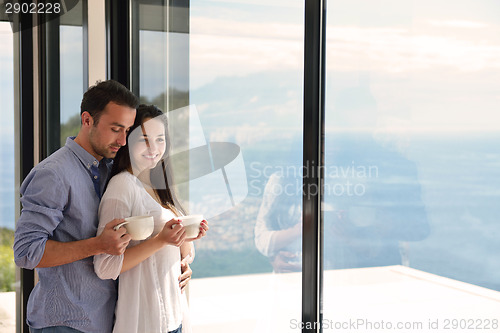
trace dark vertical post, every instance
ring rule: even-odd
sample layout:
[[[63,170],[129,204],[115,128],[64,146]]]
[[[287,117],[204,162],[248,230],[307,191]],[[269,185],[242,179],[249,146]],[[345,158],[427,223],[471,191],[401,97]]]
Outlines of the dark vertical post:
[[[83,51],[83,68],[82,66],[83,72],[83,88],[82,95],[86,91],[89,86],[89,69],[88,65],[89,61],[89,49],[88,42],[89,38],[88,33],[88,4],[87,0],[82,0],[82,17],[83,41],[82,39],[83,45],[82,49]],[[91,82],[93,86],[96,82]]]
[[[44,159],[60,147],[60,55],[60,19],[56,18],[39,25],[39,46],[40,50],[39,54],[40,74],[39,78],[40,96],[40,154],[41,152],[40,160]]]
[[[130,89],[136,96],[141,97],[140,94],[140,6],[139,1],[133,0],[131,4],[131,27],[130,31],[131,35],[130,45],[131,57],[131,84]]]
[[[169,89],[166,93],[169,95],[167,109],[172,110],[189,105],[189,37],[190,21],[189,17],[190,4],[190,0],[169,0],[168,4],[169,8],[168,27],[168,33],[182,34],[186,38],[179,39],[167,46],[168,50],[168,56],[170,60],[168,64],[169,80],[168,85]],[[176,61],[181,53],[186,62]]]
[[[106,2],[107,30],[107,53],[108,57],[107,62],[107,72],[108,79],[113,79],[121,83],[131,90],[130,41],[130,0],[125,1],[121,0],[110,0]]]
[[[33,24],[31,15],[19,15],[20,21],[14,20],[14,24],[18,25],[19,37],[19,88],[20,132],[20,177],[21,181],[26,177],[34,165],[34,135],[33,131],[34,127],[34,101],[33,97],[34,91],[33,72],[34,68],[33,63],[33,32],[32,28]],[[20,283],[19,297],[17,299],[21,302],[17,306],[20,310],[21,323],[20,332],[30,332],[26,323],[27,305],[29,296],[34,286],[34,270],[20,269],[19,277]]]
[[[324,138],[324,121],[325,61],[324,57],[325,53],[326,0],[305,0],[304,68],[304,92],[303,165],[304,169],[303,184],[303,251],[302,292],[302,321],[304,325],[303,332],[321,332],[322,312],[322,284],[323,262],[322,253],[323,247],[322,237],[323,231],[321,205],[323,192]]]

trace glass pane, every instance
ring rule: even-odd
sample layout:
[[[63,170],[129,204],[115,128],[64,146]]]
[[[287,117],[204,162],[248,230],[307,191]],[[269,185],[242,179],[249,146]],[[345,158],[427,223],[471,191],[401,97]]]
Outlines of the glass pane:
[[[208,236],[197,243],[197,257],[192,266],[194,278],[192,282],[190,301],[195,332],[209,332],[217,329],[222,332],[280,332],[289,330],[291,318],[301,318],[301,290],[302,146],[303,44],[303,1],[280,1],[268,2],[255,0],[251,1],[191,1],[190,18],[190,104],[196,106],[207,141],[236,143],[240,148],[245,168],[248,192],[244,200],[210,219],[211,229]],[[201,204],[213,206],[218,204],[205,199]]]
[[[279,332],[289,330],[291,318],[301,319],[301,214],[302,186],[301,171],[302,159],[303,5],[302,1],[265,2],[260,0],[245,1],[189,1],[189,7],[166,7],[166,1],[139,1],[139,63],[140,95],[143,102],[156,104],[169,113],[173,146],[173,156],[183,155],[189,163],[185,170],[189,180],[179,187],[182,198],[192,214],[203,213],[211,228],[206,237],[195,242],[196,257],[192,265],[193,275],[189,290],[190,322],[195,332]]]
[[[84,73],[83,58],[84,52],[83,47],[84,43],[83,30],[83,1],[79,1],[78,4],[67,13],[61,17],[61,23],[59,27],[59,37],[60,43],[59,47],[60,89],[60,145],[64,147],[67,137],[77,135],[81,125],[80,114],[80,106],[82,95],[87,89],[84,85],[84,76],[88,73]],[[95,84],[95,81],[89,84]]]
[[[500,309],[500,272],[497,263],[499,224],[500,153],[497,143],[500,138],[499,116],[500,42],[498,19],[499,4],[494,1],[465,1],[355,0],[357,1],[328,1],[326,119],[324,230],[324,328],[333,327],[340,332],[361,331],[465,331],[471,328],[498,331],[498,313]]]
[[[14,46],[12,29],[9,22],[0,22],[0,99],[2,103],[2,121],[0,125],[0,167],[0,269],[0,328],[6,332],[15,332],[15,267],[12,248],[14,239],[15,217],[15,161],[14,126]]]
[[[189,60],[188,56],[189,48],[188,22],[189,9],[187,3],[179,2],[175,5],[168,6],[169,1],[159,0],[136,0],[138,10],[133,15],[137,31],[138,42],[133,40],[134,47],[138,48],[138,59],[134,59],[134,63],[138,63],[140,99],[142,103],[156,105],[165,111],[177,109],[188,105],[189,101]]]

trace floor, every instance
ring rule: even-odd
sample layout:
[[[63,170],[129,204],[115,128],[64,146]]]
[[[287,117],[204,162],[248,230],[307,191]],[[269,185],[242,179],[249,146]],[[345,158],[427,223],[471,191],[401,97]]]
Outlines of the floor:
[[[322,325],[324,332],[439,332],[454,333],[479,331],[485,333],[500,332],[500,292],[495,291],[449,279],[402,266],[324,271],[323,321],[319,323],[301,323],[301,273],[271,274],[262,274],[196,279],[191,281],[189,290],[191,314],[189,322],[193,328],[193,333],[256,332],[299,332],[304,325]],[[15,333],[15,292],[0,293],[0,333]]]
[[[0,333],[14,333],[16,328],[15,325],[15,292],[4,292],[0,294]]]
[[[324,271],[323,321],[321,323],[324,332],[465,332],[478,331],[486,333],[500,332],[500,292],[494,291],[401,266]],[[191,322],[195,333],[230,332],[248,333],[253,332],[300,332],[301,327],[309,325],[301,322],[301,276],[298,272],[285,274],[268,274],[199,279],[191,281],[190,292]]]

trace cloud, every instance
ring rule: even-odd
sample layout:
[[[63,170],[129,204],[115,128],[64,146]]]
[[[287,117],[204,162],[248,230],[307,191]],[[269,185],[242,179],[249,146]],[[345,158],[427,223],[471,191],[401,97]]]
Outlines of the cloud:
[[[204,17],[193,19],[191,23],[190,48],[190,55],[191,89],[196,88],[214,80],[217,76],[242,76],[262,71],[301,70],[303,61],[303,26],[299,24],[282,23],[242,22],[230,20],[221,20]]]
[[[405,28],[346,26],[328,26],[326,35],[327,45],[327,62],[330,70],[350,71],[371,70],[390,72],[411,72],[436,67],[451,67],[461,71],[476,71],[488,68],[500,68],[500,41],[497,37],[500,33],[499,27],[475,21],[431,20],[416,21],[413,26]],[[196,18],[192,23],[192,32],[190,42],[191,51],[190,55],[193,78],[192,88],[213,80],[214,76],[245,75],[256,72],[272,70],[300,70],[303,65],[303,25],[287,23],[238,22],[238,21],[207,18]],[[438,29],[441,25],[452,29]],[[467,27],[468,33],[462,32]]]
[[[2,72],[7,68],[12,67],[13,51],[13,34],[10,28],[10,23],[0,22],[0,68]]]
[[[500,44],[498,40],[477,42],[480,35],[463,36],[456,29],[453,34],[441,34],[436,30],[432,30],[435,33],[414,31],[407,29],[372,28],[354,27],[333,27],[327,28],[327,61],[330,69],[343,71],[358,70],[372,70],[390,72],[412,72],[435,67],[452,67],[459,71],[478,71],[487,68],[500,68]]]
[[[301,131],[301,128],[296,128],[296,130],[289,128],[283,128],[271,126],[267,123],[262,122],[258,124],[246,124],[238,126],[218,127],[216,132],[210,133],[210,141],[215,142],[232,142],[242,146],[247,146],[265,142],[272,138],[273,141],[278,141],[282,139],[292,139],[294,134]]]
[[[370,73],[372,79],[368,84],[375,98],[379,113],[406,117],[412,122],[406,128],[417,130],[459,130],[498,129],[498,122],[493,119],[492,111],[498,109],[498,92],[495,88],[500,68],[500,26],[492,22],[486,23],[477,20],[429,19],[417,17],[408,25],[383,26],[343,25],[328,25],[326,34],[327,48],[326,58],[329,84],[335,89],[348,88],[350,84],[359,84],[357,75],[361,72]],[[191,22],[190,57],[191,89],[195,89],[222,77],[256,80],[251,74],[287,72],[300,74],[303,70],[303,22],[291,23],[275,23],[252,21],[238,21],[230,16],[228,18],[194,17]],[[273,114],[286,115],[288,107],[301,106],[300,96],[291,96],[289,106],[275,108],[275,103],[268,103],[267,118]],[[353,78],[351,83],[343,82],[342,73]],[[332,107],[330,94],[328,107]],[[256,111],[265,111],[263,106]]]

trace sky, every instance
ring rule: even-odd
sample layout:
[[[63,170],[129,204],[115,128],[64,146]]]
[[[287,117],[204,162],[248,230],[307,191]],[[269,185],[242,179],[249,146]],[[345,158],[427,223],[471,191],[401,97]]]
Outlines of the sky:
[[[437,131],[441,132],[500,131],[500,1],[492,0],[351,0],[327,2],[326,61],[327,66],[326,89],[327,131],[358,128],[369,128],[384,132],[416,132]],[[192,0],[190,6],[190,35],[170,34],[169,42],[183,48],[177,57],[170,59],[173,66],[189,66],[189,82],[177,81],[178,89],[188,89],[203,122],[216,131],[211,133],[212,138],[251,143],[264,142],[276,133],[301,130],[304,10],[303,1],[223,0]],[[82,91],[82,28],[65,26],[61,31],[62,113],[63,122],[78,112]],[[141,37],[142,74],[142,92],[151,98],[163,92],[166,67],[165,35],[160,33],[142,32]],[[2,141],[11,140],[13,119],[12,32],[8,23],[0,23],[0,92],[3,121],[0,127]],[[366,114],[377,114],[373,120]]]
[[[13,146],[14,142],[14,116],[13,112],[14,108],[13,73],[12,59],[13,43],[11,27],[9,23],[0,22],[0,101],[2,106],[1,113],[2,120],[0,124],[0,160],[0,227],[12,226],[13,220],[14,194],[13,196],[14,184],[13,174],[14,166]]]
[[[327,1],[327,119],[327,129],[334,130],[340,126],[337,118],[328,114],[344,112],[336,97],[344,90],[365,85],[374,99],[379,125],[387,129],[421,132],[430,131],[499,131],[500,123],[497,110],[500,105],[500,3],[496,1],[465,1],[356,0],[352,1]],[[252,1],[191,1],[190,86],[192,91],[222,77],[243,77],[266,72],[301,72],[303,56],[303,10],[301,1],[276,2]]]
[[[61,122],[66,122],[72,116],[80,112],[80,104],[82,96],[84,92],[83,81],[83,69],[81,65],[83,62],[83,31],[82,27],[76,26],[63,26],[60,30],[60,40],[61,44],[60,59],[61,85]]]
[[[405,98],[413,104],[414,116],[410,120],[414,129],[433,128],[437,126],[455,130],[470,126],[477,128],[497,130],[500,122],[491,120],[492,111],[499,103],[498,91],[492,91],[500,76],[500,2],[493,0],[437,0],[352,0],[348,1],[328,1],[327,6],[327,65],[329,76],[326,80],[332,85],[356,85],[359,72],[370,72],[372,92],[380,106],[397,103],[387,97],[385,92],[394,90],[391,80],[406,79]],[[266,71],[301,71],[303,55],[303,1],[286,1],[240,0],[236,1],[200,0],[191,2],[189,49],[190,74],[189,89],[194,90],[212,82],[219,77],[243,76]],[[82,41],[81,27],[65,27],[61,32],[62,47],[61,68],[65,74],[62,86],[63,122],[75,113],[83,87],[75,85],[81,81]],[[9,23],[0,23],[2,94],[12,94],[8,75],[12,52],[12,37]],[[142,52],[145,62],[156,66],[146,66],[142,70],[161,68],[165,53],[148,50],[148,45],[158,45],[163,37],[153,34],[143,35]],[[153,97],[161,83],[152,81],[144,91]],[[464,103],[457,101],[456,93],[472,92],[474,96]],[[423,90],[440,91],[441,99],[429,100],[429,94],[422,95]],[[339,83],[333,76],[338,72],[351,73],[352,77],[345,74]],[[13,104],[8,104],[5,109],[11,109]]]
[[[7,138],[13,135],[13,112],[14,106],[13,73],[14,75],[12,62],[13,56],[13,34],[9,23],[0,22],[0,99],[2,102],[2,118],[4,121],[0,122],[0,132],[2,136],[2,139]]]
[[[498,130],[500,126],[499,118],[492,119],[500,102],[500,88],[496,89],[500,74],[500,2],[493,0],[428,1],[400,0],[353,0],[349,1],[327,1],[327,110],[335,110],[335,96],[338,90],[361,85],[359,76],[369,73],[369,88],[377,103],[377,108],[382,124],[401,116],[401,108],[411,109],[404,112],[406,118],[395,121],[401,128],[403,121],[407,123],[407,129],[415,131],[436,130]],[[169,60],[174,63],[189,62],[190,73],[189,82],[178,82],[178,88],[196,90],[224,77],[242,77],[265,72],[288,72],[301,73],[303,64],[303,1],[226,0],[196,0],[191,2],[189,48],[189,56]],[[81,94],[82,30],[77,27],[65,27],[61,32],[62,49],[61,58],[62,81],[61,88],[63,122],[78,111]],[[148,74],[152,72],[165,72],[166,51],[156,47],[165,43],[166,38],[160,34],[142,32],[141,39],[142,72],[152,79],[141,79],[142,92],[150,98],[160,94],[164,85],[161,76]],[[10,26],[2,22],[0,29],[2,73],[7,73],[12,53]],[[12,94],[11,85],[7,82],[8,76],[2,75],[2,94]],[[172,33],[169,42],[179,44],[184,37]],[[5,109],[12,109],[12,104],[8,104]]]

